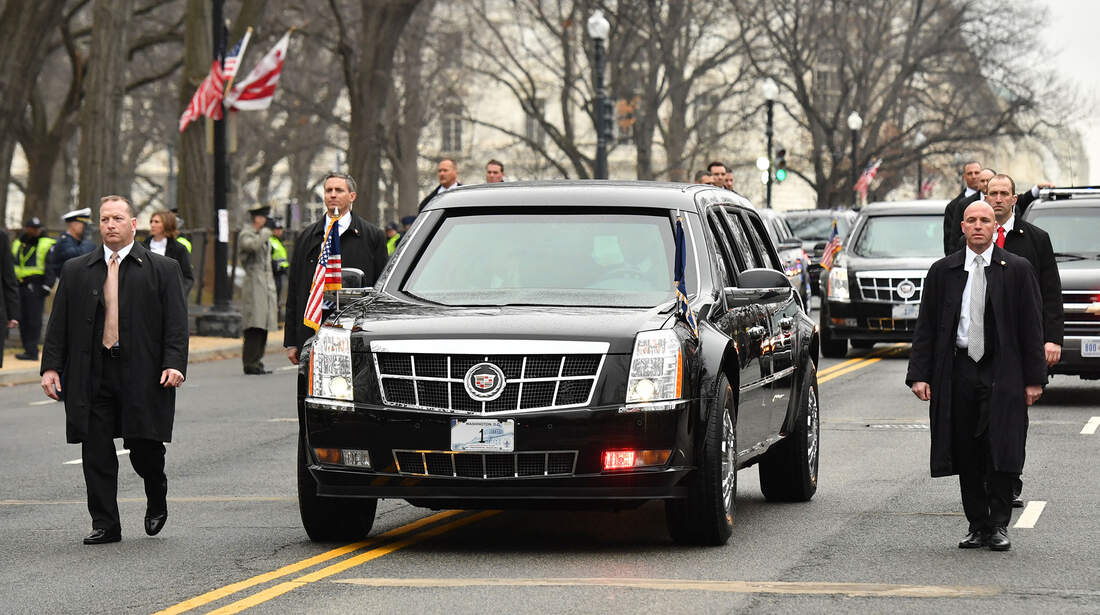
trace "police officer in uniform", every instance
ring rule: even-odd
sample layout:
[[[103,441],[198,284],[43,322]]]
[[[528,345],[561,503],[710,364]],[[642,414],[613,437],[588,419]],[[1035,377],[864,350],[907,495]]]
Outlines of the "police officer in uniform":
[[[56,240],[42,235],[42,221],[37,217],[31,217],[25,223],[23,232],[13,246],[14,268],[19,287],[20,312],[22,316],[19,326],[24,352],[16,355],[15,359],[28,360],[39,360],[38,345],[42,328],[42,318],[45,301],[51,290],[54,280],[46,265],[46,258]]]
[[[269,220],[269,224],[271,228],[272,234],[269,240],[271,247],[271,257],[272,271],[275,278],[277,305],[282,297],[282,291],[289,269],[289,262],[286,248],[282,241],[285,230],[281,219],[276,217]]]
[[[87,225],[91,223],[91,208],[83,208],[65,213],[62,218],[66,225],[66,230],[60,235],[47,256],[47,267],[50,271],[51,278],[55,279],[59,276],[62,265],[69,259],[93,251],[95,246],[88,236],[86,229]]]

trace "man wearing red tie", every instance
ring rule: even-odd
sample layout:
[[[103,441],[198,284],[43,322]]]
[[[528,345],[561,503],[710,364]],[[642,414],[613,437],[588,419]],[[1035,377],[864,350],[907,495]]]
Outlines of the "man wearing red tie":
[[[107,544],[121,540],[121,526],[117,501],[118,456],[113,438],[122,438],[132,465],[144,482],[147,504],[143,529],[151,536],[162,530],[167,518],[167,485],[164,443],[171,440],[174,415],[175,389],[184,382],[188,353],[188,320],[179,265],[174,259],[153,253],[134,240],[136,224],[131,203],[124,197],[114,195],[101,198],[100,225],[103,247],[64,262],[46,334],[41,366],[42,388],[50,399],[65,399],[67,442],[82,444],[82,463],[93,530],[83,544]]]

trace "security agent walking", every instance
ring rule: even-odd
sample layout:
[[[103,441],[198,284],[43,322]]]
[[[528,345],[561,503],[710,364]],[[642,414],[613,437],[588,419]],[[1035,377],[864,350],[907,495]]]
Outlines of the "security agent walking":
[[[323,182],[327,215],[304,229],[296,240],[291,262],[287,293],[284,347],[291,363],[298,364],[299,350],[314,333],[313,329],[304,324],[305,308],[329,216],[335,208],[340,238],[342,267],[363,270],[363,285],[373,285],[385,266],[388,256],[385,235],[381,229],[351,212],[356,195],[356,182],[349,174],[329,173]]]
[[[272,373],[262,364],[267,342],[268,332],[278,328],[277,311],[277,293],[271,265],[272,257],[271,230],[267,225],[270,208],[265,206],[249,210],[252,226],[243,228],[238,235],[238,251],[245,273],[245,282],[241,297],[241,308],[244,339],[242,354],[243,371],[247,375],[260,375]]]
[[[164,443],[171,441],[176,388],[184,382],[188,353],[188,322],[179,266],[174,260],[151,252],[134,240],[137,223],[129,200],[114,195],[101,198],[99,223],[104,247],[65,262],[48,327],[41,367],[43,389],[48,398],[65,400],[67,442],[82,444],[82,460],[93,532],[83,540],[86,545],[120,541],[121,527],[117,502],[118,459],[113,438],[121,437],[135,471],[143,478],[147,500],[144,528],[148,535],[157,535],[167,521],[167,485]]]
[[[1010,519],[1013,482],[1023,469],[1028,420],[1027,408],[1038,399],[1047,380],[1040,315],[1041,296],[1034,271],[1027,261],[994,245],[994,210],[982,200],[968,206],[961,226],[968,246],[934,263],[926,276],[905,383],[921,401],[931,401],[931,473],[934,478],[958,474],[964,511],[969,524],[968,535],[957,545],[961,548],[988,547],[1001,552],[1011,547],[1006,528]]]
[[[56,241],[42,234],[42,221],[37,217],[31,217],[24,223],[24,229],[19,238],[12,248],[15,274],[17,278],[21,318],[19,322],[20,335],[24,351],[14,357],[23,360],[37,360],[39,356],[38,346],[42,328],[42,318],[46,298],[50,293],[55,279],[46,265],[48,253]]]

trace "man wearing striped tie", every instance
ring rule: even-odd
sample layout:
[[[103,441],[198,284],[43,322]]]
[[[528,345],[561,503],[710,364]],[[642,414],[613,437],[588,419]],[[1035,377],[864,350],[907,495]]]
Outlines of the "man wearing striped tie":
[[[1013,482],[1023,470],[1028,419],[1027,408],[1039,398],[1047,381],[1040,293],[1035,271],[1027,261],[994,244],[995,215],[992,207],[982,200],[966,207],[961,225],[967,246],[933,264],[926,278],[905,382],[921,401],[930,401],[931,471],[933,478],[958,474],[964,511],[970,528],[958,548],[987,547],[997,552],[1011,548],[1007,532],[1013,496]]]

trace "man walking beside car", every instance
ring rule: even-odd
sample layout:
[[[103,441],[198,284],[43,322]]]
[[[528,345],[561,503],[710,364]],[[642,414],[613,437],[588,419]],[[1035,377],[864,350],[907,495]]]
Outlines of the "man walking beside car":
[[[962,213],[968,205],[980,199],[980,176],[982,169],[982,164],[974,160],[965,164],[962,171],[962,178],[965,185],[964,189],[946,205],[944,214],[943,235],[943,246],[945,256],[950,254],[961,248],[962,234],[960,223],[962,219]]]
[[[926,277],[905,382],[919,399],[930,402],[931,449],[930,466],[932,477],[959,475],[962,504],[970,528],[958,548],[989,547],[997,552],[1011,548],[1006,528],[1010,519],[1013,482],[1023,469],[1028,421],[1027,408],[1039,398],[1047,381],[1042,339],[1041,298],[1034,270],[1026,260],[995,245],[995,213],[983,200],[968,205],[961,225],[968,246],[933,263]]]

